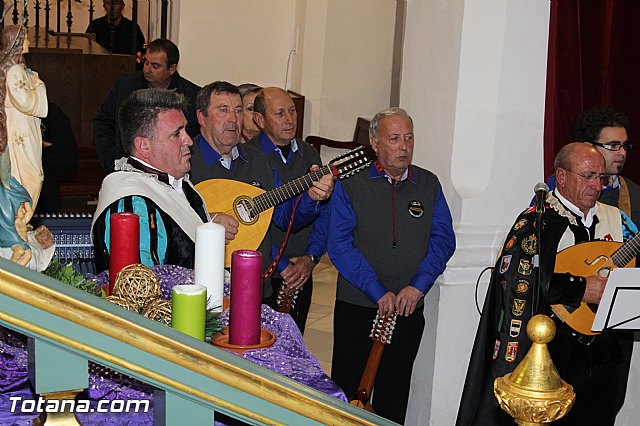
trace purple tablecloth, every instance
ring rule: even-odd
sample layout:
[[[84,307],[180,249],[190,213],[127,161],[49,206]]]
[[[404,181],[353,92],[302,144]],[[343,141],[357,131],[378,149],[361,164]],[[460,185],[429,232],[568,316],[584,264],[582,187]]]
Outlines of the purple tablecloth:
[[[262,310],[262,327],[274,333],[278,339],[270,348],[246,351],[242,356],[246,359],[346,402],[346,397],[340,388],[324,373],[318,360],[309,352],[295,323],[289,315],[276,312],[264,304]],[[36,398],[30,389],[27,370],[28,362],[25,336],[0,327],[0,425],[17,424],[15,425],[29,424],[36,414],[32,413],[10,413],[11,403],[10,397],[20,397],[25,400]],[[150,401],[150,406],[153,407],[153,387],[102,366],[90,362],[89,387],[86,392],[94,407],[100,400],[116,400],[141,399]],[[95,425],[135,425],[152,424],[153,409],[146,413],[129,414],[117,413],[77,413],[81,423]],[[161,286],[163,299],[170,300],[172,287],[177,284],[193,284],[193,270],[175,266],[158,266],[153,269],[159,280]],[[108,283],[108,271],[97,276],[89,275],[87,279],[95,279],[100,286]],[[228,310],[222,316],[223,325],[228,325]],[[228,294],[228,279],[225,285],[225,294]]]

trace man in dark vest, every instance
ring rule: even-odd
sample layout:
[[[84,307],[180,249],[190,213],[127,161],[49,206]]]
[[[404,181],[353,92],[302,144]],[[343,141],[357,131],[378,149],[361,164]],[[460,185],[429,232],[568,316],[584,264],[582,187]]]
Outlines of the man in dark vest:
[[[247,143],[257,148],[266,156],[272,168],[276,170],[282,180],[288,182],[307,174],[312,166],[321,164],[320,156],[317,150],[307,143],[295,137],[297,128],[297,115],[296,108],[290,95],[282,89],[275,87],[266,87],[259,92],[254,101],[254,118],[261,132]],[[312,272],[326,250],[326,239],[329,216],[328,204],[323,202],[318,217],[314,222],[299,230],[289,234],[287,244],[278,266],[278,272],[273,276],[272,283],[274,292],[285,291],[298,291],[294,306],[289,312],[303,334],[311,302],[313,285]],[[273,226],[270,230],[272,240],[277,247],[281,247],[287,237],[287,233]]]
[[[191,175],[193,182],[197,183],[210,179],[230,179],[254,185],[266,190],[270,190],[280,185],[280,179],[277,172],[271,166],[262,152],[249,144],[240,143],[242,139],[243,109],[239,90],[235,85],[221,81],[217,81],[204,87],[198,94],[196,101],[197,115],[202,133],[194,139],[193,150]],[[297,202],[292,229],[295,232],[309,223],[317,216],[320,207],[319,202],[328,199],[333,188],[333,177],[327,174],[300,196],[291,198],[275,207],[271,226],[286,230]],[[233,239],[237,233],[239,224],[236,218],[222,212],[211,212],[214,221],[225,226],[227,240]],[[263,254],[264,270],[268,267],[277,248],[272,245],[272,232],[268,231],[258,250]],[[276,300],[270,282],[265,282],[263,289],[263,300],[273,308],[277,307]],[[303,281],[303,277],[298,273],[293,279]]]
[[[450,212],[437,177],[433,173],[411,164],[414,145],[413,122],[403,109],[390,108],[375,115],[370,124],[370,141],[378,156],[369,169],[336,184],[330,204],[331,212],[328,240],[328,253],[339,273],[334,314],[334,341],[331,378],[352,398],[355,394],[372,346],[370,335],[375,315],[390,316],[397,312],[397,321],[390,345],[385,347],[376,377],[372,405],[377,414],[399,423],[404,422],[408,400],[413,363],[419,347],[424,327],[423,298],[443,271],[456,246]]]

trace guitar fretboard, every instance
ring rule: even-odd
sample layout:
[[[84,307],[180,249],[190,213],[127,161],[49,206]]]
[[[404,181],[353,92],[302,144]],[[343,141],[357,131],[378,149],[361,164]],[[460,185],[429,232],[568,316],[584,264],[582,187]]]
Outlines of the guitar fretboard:
[[[634,237],[622,246],[611,255],[611,259],[614,264],[618,267],[623,267],[626,265],[640,253],[640,233]]]
[[[320,180],[323,176],[332,173],[328,164],[316,171],[290,181],[272,190],[266,192],[254,198],[254,205],[251,214],[256,215],[273,207],[305,191],[313,186],[313,182]]]

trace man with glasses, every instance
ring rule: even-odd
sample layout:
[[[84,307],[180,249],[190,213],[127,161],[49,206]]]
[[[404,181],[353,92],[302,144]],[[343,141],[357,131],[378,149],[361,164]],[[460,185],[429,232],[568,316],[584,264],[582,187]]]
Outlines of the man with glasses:
[[[629,179],[621,177],[627,156],[634,144],[628,141],[629,118],[624,114],[610,107],[598,107],[581,112],[577,117],[573,127],[574,140],[583,142],[593,145],[603,155],[606,165],[606,172],[612,176],[609,184],[604,187],[601,193],[599,201],[619,208],[627,214],[637,225],[640,221],[640,186]],[[552,190],[555,186],[555,177],[551,176],[546,182]]]
[[[551,305],[564,305],[570,311],[584,303],[599,305],[607,278],[555,273],[556,253],[576,244],[596,240],[627,242],[638,230],[624,212],[598,201],[604,184],[610,183],[605,161],[599,150],[590,144],[575,142],[560,149],[554,164],[557,187],[546,196],[540,251],[540,292],[534,286],[534,259],[538,245],[536,208],[531,207],[519,216],[506,238],[493,272],[471,357],[456,425],[513,425],[513,420],[499,408],[493,393],[493,380],[513,371],[526,354],[531,344],[526,333],[527,322],[534,314],[543,313],[551,315]],[[573,330],[558,318],[552,315],[556,326],[556,337],[547,345],[561,377],[575,388],[577,396],[573,408],[565,417],[553,424],[580,425],[584,424],[613,425],[624,400],[629,366],[625,351],[629,335],[607,332],[594,336],[585,336]]]
[[[590,109],[579,114],[573,128],[575,140],[590,143],[595,146],[605,159],[606,165],[606,172],[613,175],[612,182],[603,189],[599,201],[620,208],[637,224],[640,222],[640,186],[629,179],[621,177],[627,156],[634,145],[628,141],[629,120],[626,115],[612,108],[605,107]]]

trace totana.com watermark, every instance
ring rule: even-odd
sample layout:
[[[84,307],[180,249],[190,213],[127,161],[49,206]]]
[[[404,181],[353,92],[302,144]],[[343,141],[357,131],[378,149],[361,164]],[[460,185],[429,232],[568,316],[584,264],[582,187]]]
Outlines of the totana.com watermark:
[[[103,413],[112,413],[149,412],[150,400],[99,400],[92,408],[90,400],[82,399],[77,400],[69,399],[55,399],[47,400],[41,397],[36,400],[32,399],[24,399],[18,396],[9,397],[11,404],[10,412],[33,413],[56,413],[63,412],[86,413],[94,412]]]

